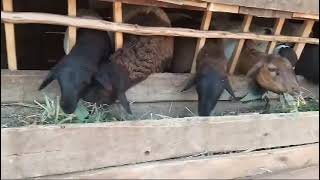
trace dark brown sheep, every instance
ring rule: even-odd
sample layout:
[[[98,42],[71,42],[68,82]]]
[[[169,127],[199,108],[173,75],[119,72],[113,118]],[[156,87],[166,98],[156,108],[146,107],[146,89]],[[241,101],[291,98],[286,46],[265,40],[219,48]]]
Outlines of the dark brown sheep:
[[[187,84],[183,91],[184,91],[190,88],[194,85],[196,85],[196,89],[198,96],[198,112],[199,116],[209,116],[211,112],[215,107],[221,95],[225,89],[235,98],[233,91],[231,87],[226,73],[227,67],[227,60],[224,53],[224,48],[222,39],[207,39],[205,45],[200,51],[197,58],[196,73],[195,77]]]
[[[128,113],[131,113],[130,107],[125,94],[126,90],[138,83],[144,80],[153,73],[157,73],[162,72],[169,68],[173,54],[173,37],[157,36],[147,36],[125,35],[123,48],[119,49],[111,56],[110,61],[112,62],[101,65],[99,71],[95,77],[98,83],[92,87],[83,99],[90,102],[94,102],[100,104],[112,104],[118,98],[121,104],[125,108]],[[153,7],[139,7],[125,11],[125,23],[136,24],[144,26],[165,27],[171,27],[170,21],[165,12],[159,8]]]

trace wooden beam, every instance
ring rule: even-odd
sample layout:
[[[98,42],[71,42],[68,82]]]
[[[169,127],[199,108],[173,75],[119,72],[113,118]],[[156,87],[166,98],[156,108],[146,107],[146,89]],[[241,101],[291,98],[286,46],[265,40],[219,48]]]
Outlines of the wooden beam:
[[[314,20],[305,20],[303,25],[300,30],[299,34],[301,34],[301,37],[309,37],[311,32],[312,32],[312,29],[315,22]],[[305,46],[305,43],[299,43],[295,45],[294,49],[297,55],[298,59],[299,59]]]
[[[75,44],[76,43],[77,29],[76,27],[70,26],[68,28],[68,41],[67,54],[69,53]],[[77,0],[68,0],[68,15],[72,17],[76,17],[77,9]]]
[[[6,45],[8,64],[8,68],[11,70],[16,70],[18,69],[17,64],[16,50],[16,46],[15,33],[14,24],[10,23],[5,23],[4,25],[5,31]],[[13,11],[13,0],[4,0],[2,1],[3,5],[3,10],[9,12]]]
[[[169,3],[178,5],[183,6],[191,6],[203,8],[207,8],[207,3],[205,2],[198,1],[182,0],[157,0],[157,1]]]
[[[113,14],[114,22],[121,23],[123,22],[122,9],[122,3],[119,1],[115,1],[113,4]],[[123,33],[119,32],[116,32],[115,35],[115,50],[120,49],[118,48],[122,48],[123,44]]]
[[[243,150],[252,150],[264,148],[270,148],[319,142],[319,112],[307,112],[305,113],[273,114],[258,114],[234,116],[200,117],[192,117],[180,119],[163,119],[159,121],[152,120],[115,122],[111,123],[61,125],[53,126],[38,126],[1,129],[1,177],[5,179],[35,177],[89,170],[114,166],[167,159],[198,154],[204,152],[225,152]],[[287,156],[273,156],[270,164],[265,161],[258,161],[255,155],[250,154],[251,162],[259,162],[258,166],[272,165],[275,160],[280,165],[302,163],[314,163],[313,157],[318,160],[317,153],[309,154],[307,150],[303,148],[303,156],[292,163],[292,159]],[[232,173],[226,173],[223,165],[214,165],[210,163],[204,163],[200,167],[192,169],[199,171],[204,164],[212,171],[214,167],[219,168],[227,175]],[[236,164],[237,169],[247,167],[242,160]],[[245,161],[250,157],[240,158]],[[294,152],[288,152],[285,154],[294,154]],[[236,165],[229,161],[230,165]]]
[[[274,41],[302,43],[319,44],[319,39],[315,38],[309,38],[286,36],[263,35],[259,35],[252,33],[233,33],[225,31],[211,31],[197,30],[182,28],[153,27],[148,27],[126,24],[121,24],[100,20],[89,19],[77,17],[69,17],[61,15],[57,15],[45,13],[21,13],[5,12],[1,11],[1,17],[2,21],[8,23],[24,24],[33,23],[61,25],[72,26],[83,28],[87,28],[100,30],[105,31],[114,31],[138,35],[150,35],[173,36],[193,37],[200,38],[215,38],[238,39],[249,39],[263,41]]]
[[[319,20],[319,14],[311,14],[297,13],[293,13],[293,16],[291,17],[298,19],[308,19]]]
[[[271,172],[277,172],[291,169],[302,168],[308,166],[317,165],[319,162],[319,144],[295,147],[269,150],[247,153],[239,153],[224,155],[211,156],[196,158],[189,158],[165,161],[156,162],[137,165],[132,165],[121,167],[107,168],[98,170],[58,176],[46,177],[44,178],[63,179],[154,179],[155,177],[161,179],[237,179],[241,178],[246,179],[256,175],[267,174]],[[264,176],[264,179],[268,179],[269,176]],[[311,176],[316,178],[319,176]]]
[[[209,6],[209,11],[217,12],[221,12],[236,13],[236,14],[239,13],[239,8],[241,7],[237,6],[222,4],[214,3],[210,3]]]
[[[285,22],[285,18],[279,18],[279,20],[278,18],[274,27],[274,35],[280,35]],[[273,41],[269,43],[267,50],[268,52],[266,53],[271,54],[272,54],[277,42],[275,41]]]
[[[229,73],[232,74],[234,73],[240,56],[242,49],[244,45],[245,41],[244,39],[241,39],[235,47],[236,47],[231,57],[231,63],[229,67]],[[242,27],[242,31],[245,32],[249,32],[250,26],[253,18],[254,17],[250,15],[246,15],[243,22]]]
[[[259,8],[245,7],[241,6],[239,10],[239,14],[251,15],[254,16],[258,17],[273,18],[287,18],[291,19],[293,14],[292,12],[284,11],[279,11],[267,9]]]
[[[191,73],[195,73],[196,71],[197,58],[200,51],[203,47],[205,44],[206,39],[205,38],[201,38],[197,40],[197,42],[194,56],[191,71]],[[210,25],[212,17],[212,12],[210,11],[205,11],[203,16],[200,29],[203,30],[209,30]]]

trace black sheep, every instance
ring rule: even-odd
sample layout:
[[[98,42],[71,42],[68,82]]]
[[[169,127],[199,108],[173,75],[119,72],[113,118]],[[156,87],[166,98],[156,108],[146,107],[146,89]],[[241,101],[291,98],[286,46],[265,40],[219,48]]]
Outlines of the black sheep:
[[[110,63],[105,62],[105,64],[101,65],[99,71],[95,76],[95,84],[82,99],[99,104],[110,104],[114,103],[116,99],[119,99],[121,105],[125,108],[127,112],[131,114],[131,110],[127,99],[125,93],[129,88],[144,80],[153,73],[162,72],[170,66],[173,53],[173,37],[157,36],[147,36],[125,35],[123,48],[116,51],[110,58]],[[140,7],[129,10],[125,10],[125,23],[142,25],[143,26],[170,27],[171,25],[170,21],[166,14],[162,9],[154,7]]]
[[[224,90],[227,90],[235,99],[235,96],[231,87],[226,73],[227,65],[227,61],[224,52],[223,40],[219,39],[207,39],[205,45],[200,51],[197,58],[196,73],[195,77],[192,79],[182,91],[184,91],[190,88],[194,85],[196,85],[196,89],[198,96],[198,116],[209,116],[211,112],[215,107],[220,97]]]
[[[75,45],[71,50],[69,54],[64,56],[60,62],[55,66],[51,70],[46,78],[40,86],[39,90],[42,90],[44,88],[54,80],[57,79],[60,87],[61,92],[61,96],[60,105],[65,113],[69,114],[74,112],[80,99],[86,92],[88,87],[91,83],[93,76],[98,70],[98,64],[104,57],[108,57],[112,53],[112,48],[108,33],[96,30],[82,29],[78,29],[77,34],[77,41]]]

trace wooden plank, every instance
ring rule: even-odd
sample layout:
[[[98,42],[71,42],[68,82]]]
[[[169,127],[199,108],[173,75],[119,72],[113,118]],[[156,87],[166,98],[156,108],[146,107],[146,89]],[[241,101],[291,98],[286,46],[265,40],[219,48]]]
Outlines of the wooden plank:
[[[121,23],[123,22],[122,9],[122,3],[119,1],[115,1],[113,4],[113,14],[114,22]],[[115,50],[120,49],[118,48],[122,48],[123,44],[123,33],[119,32],[116,32],[115,35]]]
[[[228,5],[215,3],[210,3],[209,6],[209,11],[218,12],[222,12],[235,13],[239,13],[239,6]]]
[[[308,19],[319,20],[319,13],[318,15],[314,14],[310,14],[298,13],[293,13],[293,16],[291,17],[295,18]]]
[[[276,35],[280,35],[285,22],[285,18],[279,18],[279,20],[278,18],[274,27],[274,34]],[[268,52],[266,53],[271,54],[272,54],[277,42],[275,41],[273,41],[269,43],[267,50]]]
[[[250,177],[250,179],[319,179],[319,163],[318,165],[310,166],[308,167],[291,170],[287,170],[282,172],[268,173],[254,177]]]
[[[234,50],[232,55],[231,58],[231,63],[229,67],[229,73],[232,74],[234,73],[240,56],[241,52],[245,42],[246,41],[241,39],[236,46],[235,50]],[[254,17],[250,15],[246,15],[243,22],[242,27],[243,32],[249,32],[250,26],[253,18]]]
[[[319,163],[319,144],[309,145],[289,148],[269,150],[247,153],[239,153],[227,155],[214,156],[195,158],[190,158],[167,161],[158,162],[120,167],[109,168],[88,172],[79,173],[67,175],[48,177],[46,178],[79,179],[152,179],[156,178],[167,179],[235,179],[247,176],[261,174],[275,171],[279,171],[294,168],[299,168],[312,165]]]
[[[176,74],[164,73],[162,74],[153,74],[146,80],[129,89],[126,94],[127,94],[129,101],[136,102],[146,102],[169,101],[180,101],[197,100],[197,95],[194,89],[183,93],[181,91],[191,76],[191,74]],[[46,71],[21,71],[13,73],[6,70],[1,70],[1,77],[2,84],[1,91],[1,102],[33,102],[33,100],[43,100],[42,92],[37,91],[37,89],[43,80],[48,72]],[[234,89],[236,96],[242,97],[246,94],[249,88],[249,83],[248,79],[242,76],[235,77],[230,77],[231,84]],[[51,97],[55,97],[60,92],[58,84],[55,81],[43,91]],[[220,98],[222,100],[230,100],[230,95],[225,91]],[[15,92],[11,90],[15,88]]]
[[[306,112],[306,113],[250,115],[210,117],[194,117],[179,119],[164,119],[160,121],[147,120],[143,121],[130,121],[96,124],[78,124],[58,126],[35,126],[16,128],[1,129],[1,178],[21,178],[50,175],[95,169],[99,168],[159,160],[196,154],[203,152],[220,152],[257,149],[319,142],[319,112]],[[291,160],[280,163],[283,165]],[[304,158],[307,152],[304,148]]]
[[[142,5],[147,6],[153,6],[158,7],[171,8],[182,9],[195,10],[202,11],[206,9],[206,5],[203,9],[203,2],[202,4],[197,6],[183,5],[183,2],[181,5],[181,2],[178,2],[174,4],[165,2],[164,1],[152,0],[117,0],[119,1],[126,4]],[[115,0],[99,0],[102,1],[111,2],[115,2]],[[204,3],[204,4],[206,4],[208,3]]]
[[[6,45],[7,55],[8,65],[8,69],[12,70],[16,70],[18,69],[17,64],[16,49],[16,45],[14,24],[10,23],[6,23],[4,24],[5,32]],[[13,11],[13,0],[4,0],[2,1],[3,5],[3,10],[6,11],[10,12]]]
[[[191,78],[191,74],[180,74],[163,73],[152,75],[144,81],[129,89],[126,94],[127,94],[129,101],[138,103],[155,102],[159,102],[188,101],[197,101],[197,95],[194,88],[181,94],[180,90],[184,87],[186,82]],[[23,71],[11,72],[7,70],[1,70],[1,80],[2,84],[1,91],[1,103],[20,102],[33,102],[34,100],[43,101],[43,93],[47,94],[49,97],[54,98],[60,95],[59,87],[56,81],[55,81],[47,88],[42,92],[37,90],[39,86],[49,71]],[[247,78],[243,76],[231,76],[229,78],[231,85],[234,90],[236,97],[242,97],[248,93],[249,89],[249,82]],[[297,77],[300,85],[306,89],[304,91],[305,95],[310,95],[311,91],[311,97],[316,96],[318,99],[319,86],[310,83],[303,78]],[[224,91],[220,98],[221,101],[226,101],[230,99],[230,94]],[[278,98],[278,96],[270,95],[269,99]],[[13,88],[16,91],[12,91]]]
[[[319,44],[319,39],[315,38],[309,38],[286,36],[263,35],[259,35],[252,33],[233,33],[225,31],[211,31],[197,30],[182,28],[153,27],[148,27],[133,25],[125,24],[121,24],[100,20],[89,19],[76,17],[69,17],[61,15],[57,15],[45,13],[21,13],[5,12],[1,12],[1,20],[4,22],[22,24],[38,23],[43,24],[51,24],[60,25],[73,26],[81,28],[88,28],[106,31],[114,31],[138,35],[151,35],[174,36],[192,37],[201,38],[215,38],[238,39],[249,39],[261,41],[274,41],[289,42],[302,43]]]
[[[276,0],[258,0],[260,1],[254,0],[205,0],[203,1],[224,4],[242,6],[247,7],[260,8],[281,11],[296,12],[308,14],[319,14],[319,1],[317,0],[280,0],[282,1]]]
[[[315,22],[314,20],[305,20],[303,26],[302,26],[299,34],[301,34],[301,37],[309,37],[310,33],[311,34],[313,26]],[[297,55],[298,59],[299,59],[305,46],[305,43],[299,43],[295,45],[294,49]]]
[[[204,8],[207,8],[207,3],[199,1],[182,0],[158,0],[156,1],[164,2],[168,3],[175,4],[182,6],[184,5],[187,6],[192,6]]]
[[[293,14],[292,12],[280,11],[271,10],[267,9],[258,8],[244,7],[240,7],[239,12],[241,14],[250,15],[258,17],[273,18],[289,18],[291,19]]]
[[[192,73],[196,73],[196,63],[198,55],[200,51],[203,47],[205,44],[206,39],[204,38],[199,38],[197,41],[195,52],[192,65],[191,72]],[[211,22],[212,16],[212,12],[210,11],[205,11],[203,16],[200,29],[203,30],[209,30]]]
[[[67,55],[70,52],[74,45],[75,45],[76,41],[77,28],[72,26],[69,26],[68,29],[68,40]],[[68,16],[75,17],[76,17],[77,7],[76,2],[77,4],[77,0],[68,0]]]

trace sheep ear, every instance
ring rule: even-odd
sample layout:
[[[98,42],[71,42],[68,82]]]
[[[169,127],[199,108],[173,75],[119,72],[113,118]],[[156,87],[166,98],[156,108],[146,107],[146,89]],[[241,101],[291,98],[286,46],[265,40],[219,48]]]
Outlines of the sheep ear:
[[[108,75],[106,74],[95,74],[94,77],[94,79],[100,83],[104,88],[107,91],[111,92],[113,90],[112,83]]]
[[[259,62],[252,67],[247,73],[246,75],[247,77],[251,77],[257,73],[260,68],[265,64],[263,63],[265,62],[261,61]]]
[[[183,92],[191,88],[196,82],[196,77],[192,77],[188,82],[185,87],[180,91]]]
[[[50,84],[55,78],[55,77],[54,73],[50,72],[49,73],[46,78],[39,87],[38,90],[40,91]]]
[[[119,100],[121,105],[123,106],[127,113],[132,114],[132,111],[131,110],[129,101],[128,101],[126,96],[125,93],[121,93],[121,95],[120,93],[118,98]]]

